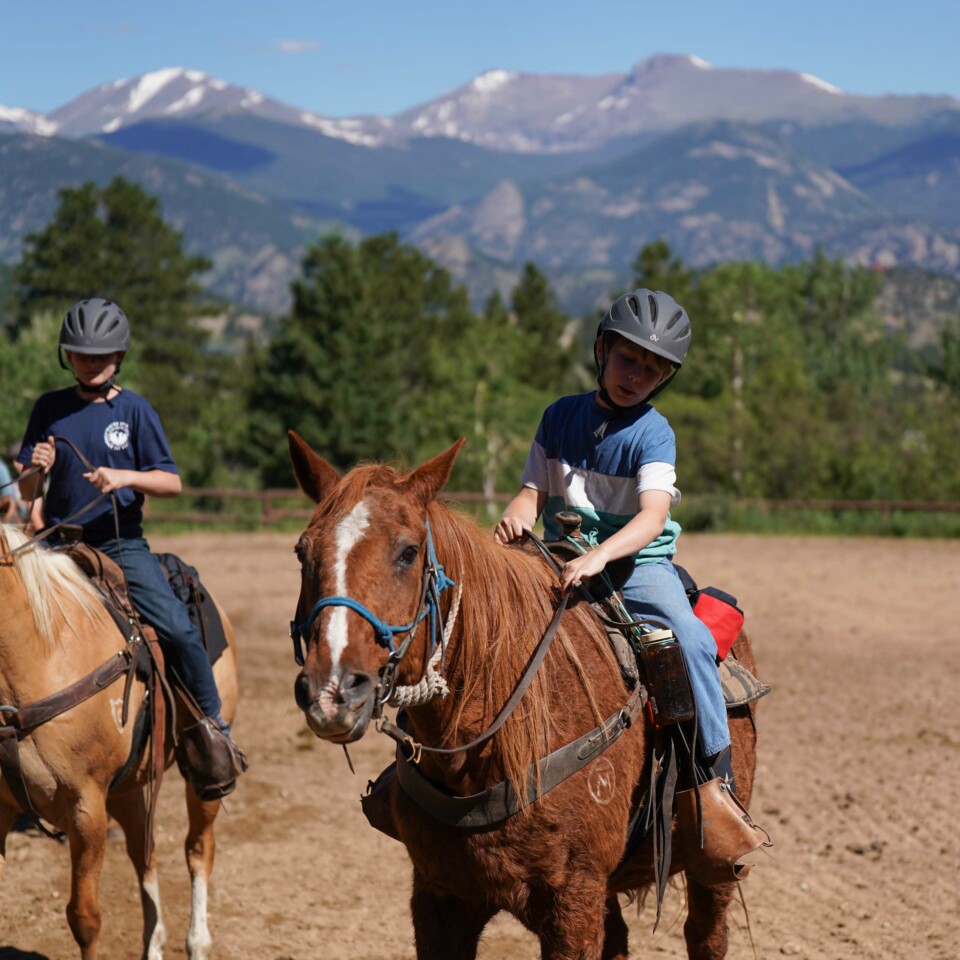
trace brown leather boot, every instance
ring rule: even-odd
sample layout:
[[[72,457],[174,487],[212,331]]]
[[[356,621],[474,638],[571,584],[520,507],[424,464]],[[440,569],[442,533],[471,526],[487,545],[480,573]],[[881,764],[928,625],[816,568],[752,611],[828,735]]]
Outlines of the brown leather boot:
[[[742,862],[744,857],[761,847],[771,847],[770,836],[753,822],[749,814],[736,798],[729,782],[720,776],[699,785],[701,817],[698,822],[696,792],[692,789],[676,792],[675,803],[679,840],[686,872],[702,884],[710,886],[744,879],[754,864]]]
[[[222,798],[234,790],[237,778],[248,768],[248,762],[244,753],[226,732],[212,718],[204,718],[197,723],[181,732],[176,752],[177,763],[182,774],[200,798],[206,802]]]

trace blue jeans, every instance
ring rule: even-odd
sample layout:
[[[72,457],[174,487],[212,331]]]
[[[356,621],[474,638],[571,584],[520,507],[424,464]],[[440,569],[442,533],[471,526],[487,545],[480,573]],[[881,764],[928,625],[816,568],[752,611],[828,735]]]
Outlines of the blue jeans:
[[[190,620],[186,605],[174,595],[168,584],[157,559],[153,555],[146,540],[141,538],[127,538],[120,541],[119,550],[116,540],[105,541],[96,547],[123,567],[132,601],[139,614],[156,630],[168,667],[172,667],[196,702],[204,716],[219,719],[221,710],[220,698],[200,631]]]
[[[651,617],[669,624],[681,645],[690,679],[697,714],[700,748],[704,757],[716,754],[730,744],[726,708],[716,662],[717,645],[707,626],[695,616],[673,564],[668,559],[654,563],[637,565],[622,590],[625,606],[634,617]]]

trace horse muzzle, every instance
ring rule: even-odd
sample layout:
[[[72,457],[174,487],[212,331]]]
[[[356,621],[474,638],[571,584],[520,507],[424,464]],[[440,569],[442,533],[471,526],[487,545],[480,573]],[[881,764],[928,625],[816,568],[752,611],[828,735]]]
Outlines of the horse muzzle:
[[[305,715],[308,726],[317,737],[337,743],[351,743],[361,738],[367,730],[376,702],[377,678],[369,673],[359,672],[350,672],[339,678],[331,676],[322,687],[316,684],[305,669],[299,674],[295,683],[295,700]]]

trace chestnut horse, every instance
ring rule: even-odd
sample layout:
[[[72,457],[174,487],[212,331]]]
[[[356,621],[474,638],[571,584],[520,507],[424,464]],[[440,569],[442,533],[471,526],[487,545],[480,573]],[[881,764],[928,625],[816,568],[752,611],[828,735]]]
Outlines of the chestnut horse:
[[[71,894],[65,911],[82,960],[96,960],[100,928],[99,883],[104,857],[109,812],[124,830],[127,851],[139,879],[143,919],[143,960],[160,960],[166,933],[162,917],[154,854],[147,860],[147,759],[121,778],[120,785],[111,792],[113,778],[125,768],[131,754],[134,722],[147,688],[137,679],[130,688],[127,724],[121,722],[126,679],[123,674],[99,692],[24,735],[19,744],[19,758],[28,797],[37,815],[67,835],[71,861]],[[62,691],[120,653],[127,643],[88,579],[68,556],[33,546],[0,563],[0,596],[4,599],[0,622],[0,724],[7,710],[22,708]],[[188,822],[185,852],[192,885],[191,914],[186,950],[191,960],[206,960],[212,945],[207,916],[207,893],[214,855],[214,823],[221,801],[204,802],[186,785]],[[232,630],[221,610],[228,647],[213,668],[223,703],[223,717],[232,720],[237,704],[237,674]],[[20,811],[13,791],[0,775],[0,874],[4,864],[6,837]],[[26,544],[26,536],[18,528],[4,524],[0,528],[0,555]],[[182,703],[177,712],[181,722],[188,717]]]
[[[441,670],[449,693],[407,708],[407,733],[425,749],[414,752],[421,774],[448,794],[468,798],[505,779],[524,797],[530,765],[618,712],[630,695],[605,631],[586,604],[574,604],[565,612],[546,658],[514,712],[489,740],[464,752],[429,752],[468,744],[488,730],[516,688],[554,614],[558,595],[557,578],[541,557],[498,544],[471,519],[434,500],[446,482],[463,441],[403,476],[384,465],[360,465],[342,477],[292,431],[289,450],[298,483],[318,506],[297,547],[303,576],[296,623],[307,650],[294,692],[311,730],[319,737],[343,745],[361,738],[396,684],[412,688]],[[482,932],[495,913],[506,910],[539,937],[542,957],[551,960],[613,960],[627,957],[627,932],[617,895],[646,889],[654,880],[652,840],[647,839],[623,862],[632,808],[648,779],[647,721],[634,723],[600,757],[505,820],[473,830],[448,825],[423,810],[393,778],[389,795],[393,823],[413,862],[412,912],[418,960],[467,960],[475,957]],[[684,928],[690,958],[723,958],[727,949],[726,909],[737,884],[705,886],[687,877],[688,913]],[[749,804],[755,764],[755,733],[748,707],[730,722],[739,799]],[[749,670],[754,667],[747,637],[740,636],[736,652]],[[429,626],[432,618],[443,622],[443,642]],[[422,598],[433,595],[434,618]],[[671,870],[683,869],[682,856],[676,855]]]

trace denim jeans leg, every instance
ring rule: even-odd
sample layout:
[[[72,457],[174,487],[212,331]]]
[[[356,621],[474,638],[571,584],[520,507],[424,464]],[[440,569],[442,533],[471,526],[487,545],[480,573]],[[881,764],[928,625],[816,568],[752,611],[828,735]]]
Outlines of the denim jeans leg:
[[[168,584],[157,559],[150,551],[147,541],[141,538],[121,540],[119,551],[115,541],[104,542],[98,548],[123,567],[133,604],[144,620],[156,629],[166,660],[180,677],[204,716],[220,718],[221,703],[200,631],[191,621],[185,604],[174,595]]]
[[[626,607],[634,617],[651,617],[664,622],[673,630],[684,653],[697,712],[700,748],[704,756],[711,756],[730,744],[725,703],[716,663],[716,644],[708,628],[693,613],[676,570],[669,560],[637,565],[622,591]]]

